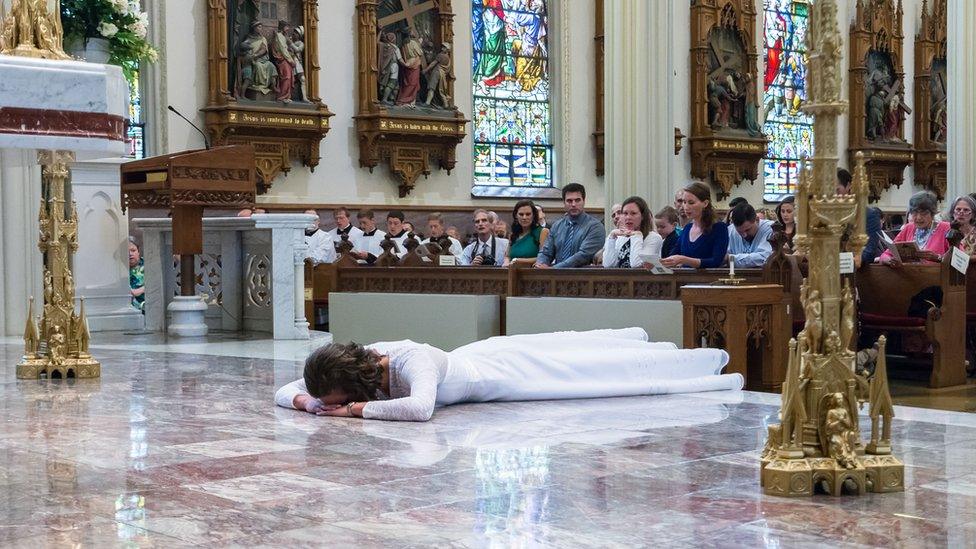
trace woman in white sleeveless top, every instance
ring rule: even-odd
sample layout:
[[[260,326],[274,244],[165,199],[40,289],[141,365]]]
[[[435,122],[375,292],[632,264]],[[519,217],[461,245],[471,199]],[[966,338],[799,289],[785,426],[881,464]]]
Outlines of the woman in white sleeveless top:
[[[355,344],[329,344],[313,352],[306,361],[304,377],[280,388],[275,395],[276,404],[322,415],[413,421],[427,421],[436,407],[465,402],[514,401],[630,396],[742,389],[744,379],[740,374],[720,375],[729,358],[727,352],[717,349],[678,349],[671,343],[647,343],[647,333],[640,328],[495,337],[467,345],[448,353],[428,345],[408,341],[379,343],[365,347]]]

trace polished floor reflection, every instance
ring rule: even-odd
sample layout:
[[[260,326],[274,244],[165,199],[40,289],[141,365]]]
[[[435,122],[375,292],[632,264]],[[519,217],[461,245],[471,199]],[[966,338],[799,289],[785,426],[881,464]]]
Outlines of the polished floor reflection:
[[[211,345],[173,344],[145,335],[125,339],[97,337],[92,349],[103,365],[100,381],[17,382],[13,370],[21,350],[12,339],[0,347],[4,360],[0,382],[0,547],[111,546],[547,547],[968,546],[976,546],[976,415],[899,407],[894,431],[898,454],[906,461],[906,493],[847,499],[783,500],[760,494],[757,463],[766,423],[775,419],[777,397],[753,392],[548,402],[465,405],[439,410],[429,423],[392,423],[316,417],[272,406],[274,388],[301,375],[299,361],[310,345],[224,340]]]

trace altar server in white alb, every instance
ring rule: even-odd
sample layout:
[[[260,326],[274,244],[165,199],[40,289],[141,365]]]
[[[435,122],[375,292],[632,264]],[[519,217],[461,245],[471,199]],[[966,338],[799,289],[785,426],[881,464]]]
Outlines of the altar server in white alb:
[[[406,253],[405,242],[409,234],[407,230],[403,227],[405,217],[403,212],[398,210],[392,210],[388,212],[386,223],[387,225],[387,231],[395,245],[393,252],[399,257],[403,257]]]
[[[383,251],[380,245],[386,235],[384,231],[377,229],[375,221],[375,215],[372,210],[367,209],[358,211],[357,216],[360,228],[363,234],[360,240],[360,248],[354,254],[360,262],[364,262],[368,264],[373,264]]]
[[[497,237],[494,231],[494,224],[486,210],[479,209],[474,212],[474,222],[476,237],[462,252],[459,258],[460,265],[487,266],[502,266],[510,243],[506,238]]]
[[[644,261],[640,256],[656,256],[660,257],[663,239],[654,229],[654,219],[646,203],[642,198],[634,196],[623,201],[618,218],[618,227],[611,230],[604,244],[603,261],[603,266],[607,268],[639,268],[644,266]]]
[[[335,209],[333,213],[337,224],[336,228],[331,230],[330,233],[335,243],[340,243],[343,235],[348,235],[350,241],[353,245],[353,252],[361,250],[362,243],[363,231],[351,223],[348,209],[344,207],[340,207]]]
[[[277,405],[321,415],[424,422],[432,417],[435,407],[467,402],[547,400],[647,395],[741,389],[744,381],[741,374],[720,375],[728,360],[728,353],[719,349],[677,349],[673,343],[649,343],[646,331],[640,328],[493,337],[467,345],[448,353],[428,345],[407,340],[369,345],[331,343],[316,350],[306,360],[303,378],[281,387],[274,396]]]
[[[333,240],[330,232],[321,230],[320,225],[320,219],[316,210],[309,209],[303,213],[316,216],[311,226],[305,232],[305,242],[307,246],[306,257],[316,264],[325,263],[332,263],[337,260],[337,256]]]

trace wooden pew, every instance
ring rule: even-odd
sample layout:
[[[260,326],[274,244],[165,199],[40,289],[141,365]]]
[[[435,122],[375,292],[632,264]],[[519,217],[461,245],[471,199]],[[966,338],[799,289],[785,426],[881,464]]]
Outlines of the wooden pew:
[[[315,329],[315,310],[328,307],[328,293],[332,291],[337,287],[338,264],[323,264],[313,265],[309,259],[305,261],[305,312],[311,328]]]
[[[964,384],[966,380],[965,359],[966,293],[966,276],[953,269],[948,258],[940,264],[906,264],[898,269],[876,264],[863,266],[857,273],[857,286],[860,299],[860,329],[871,340],[882,334],[898,335],[904,338],[922,338],[924,343],[931,344],[932,371],[928,385],[934,388]],[[943,293],[942,307],[930,307],[925,318],[910,317],[907,313],[912,297],[925,288],[933,286],[940,287]],[[889,336],[889,350],[893,340]]]

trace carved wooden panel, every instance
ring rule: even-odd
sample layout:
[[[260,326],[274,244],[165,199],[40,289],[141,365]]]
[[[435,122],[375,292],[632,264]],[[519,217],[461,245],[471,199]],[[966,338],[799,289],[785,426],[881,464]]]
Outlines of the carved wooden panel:
[[[868,175],[870,200],[877,201],[883,192],[893,185],[901,186],[905,167],[913,162],[913,147],[903,139],[905,117],[913,111],[904,103],[903,34],[902,27],[903,13],[901,0],[869,0],[856,2],[856,16],[850,30],[849,137],[849,165],[855,165],[855,156],[859,151],[864,153]]]
[[[596,152],[596,175],[603,176],[605,172],[605,112],[604,108],[605,92],[604,76],[605,72],[605,45],[604,0],[595,0],[595,34],[594,38],[595,44],[595,111],[596,115],[595,130],[593,135]]]
[[[294,160],[314,170],[319,162],[319,143],[329,130],[329,119],[333,114],[319,97],[318,26],[318,0],[281,0],[275,4],[275,14],[263,12],[257,1],[208,0],[208,60],[209,88],[208,105],[204,108],[206,125],[212,144],[249,144],[254,146],[259,193],[267,192],[276,176],[289,171]]]
[[[757,13],[754,0],[691,0],[690,99],[692,122],[690,141],[692,160],[692,176],[713,182],[720,199],[731,193],[732,188],[746,179],[753,181],[758,177],[758,164],[766,152],[767,138],[763,135],[758,119],[758,47],[755,35]],[[676,150],[680,149],[680,140],[676,131]]]
[[[466,135],[466,120],[453,101],[455,96],[453,14],[450,0],[415,2],[411,0],[357,0],[358,107],[355,115],[360,153],[360,166],[372,170],[381,163],[386,163],[399,182],[399,196],[403,197],[410,193],[420,176],[430,175],[432,164],[450,172],[456,164],[456,148]],[[397,62],[398,51],[405,62]]]
[[[947,0],[934,0],[923,4],[920,28],[915,41],[915,82],[914,95],[915,101],[914,126],[915,158],[914,171],[916,184],[934,192],[940,200],[945,199],[947,174],[946,138],[948,121],[947,116]]]

